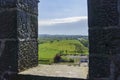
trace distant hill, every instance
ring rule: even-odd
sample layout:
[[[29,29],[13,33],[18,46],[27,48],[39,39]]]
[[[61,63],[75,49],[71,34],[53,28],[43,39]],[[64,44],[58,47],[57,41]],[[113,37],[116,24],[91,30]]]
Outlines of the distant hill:
[[[55,35],[43,34],[39,34],[38,37],[39,39],[44,40],[61,40],[68,39],[66,40],[74,39],[78,39],[82,38],[86,40],[88,40],[88,36],[84,35]]]

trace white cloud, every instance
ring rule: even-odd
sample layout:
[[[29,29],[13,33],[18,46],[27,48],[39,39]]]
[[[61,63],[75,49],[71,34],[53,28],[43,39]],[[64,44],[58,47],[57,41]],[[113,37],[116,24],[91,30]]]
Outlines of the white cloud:
[[[38,26],[45,26],[58,24],[65,23],[71,23],[80,21],[88,19],[87,18],[87,16],[81,16],[79,17],[73,17],[63,18],[57,19],[43,20],[39,20],[38,24],[40,25]]]

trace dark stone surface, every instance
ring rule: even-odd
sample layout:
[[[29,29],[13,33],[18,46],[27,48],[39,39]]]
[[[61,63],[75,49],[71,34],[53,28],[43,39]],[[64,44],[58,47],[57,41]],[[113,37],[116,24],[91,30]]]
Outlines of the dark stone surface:
[[[17,66],[18,62],[17,63],[18,59],[18,55],[17,57],[18,53],[17,55],[18,49],[18,41],[6,41],[5,44],[4,49],[0,57],[0,74],[2,74],[8,70],[15,72],[18,72],[17,67],[18,69],[18,64]],[[0,46],[1,46],[1,45],[0,44]]]
[[[20,41],[19,43],[19,47],[18,60],[18,68],[20,71],[23,70],[36,66],[37,66],[38,62],[38,51],[37,44],[38,46],[37,41]]]
[[[117,9],[117,1],[119,0],[88,0],[89,15],[88,13],[89,17],[89,25],[90,29],[92,27],[100,28],[98,27],[102,28],[100,27],[104,27],[107,26],[105,27],[116,26],[117,25],[119,21],[119,16],[118,18],[119,15]]]
[[[18,0],[17,3],[17,7],[20,9],[26,11],[24,12],[29,12],[30,14],[34,14],[38,15],[38,4],[39,0]]]
[[[119,5],[120,5],[119,0],[88,0],[88,12],[89,18],[88,16],[89,22],[89,39],[90,45],[89,47],[90,51],[89,51],[90,53],[89,74],[90,79],[99,78],[103,78],[101,77],[107,78],[105,77],[110,77],[111,75],[112,74],[112,76],[115,76],[114,73],[111,73],[113,71],[109,71],[112,70],[110,66],[111,65],[112,57],[116,55],[116,54],[120,54],[120,34],[119,17],[120,14],[119,11],[120,10]],[[114,80],[116,79],[111,79]],[[113,64],[115,64],[114,62]],[[119,59],[120,61],[120,58]]]
[[[105,56],[90,56],[90,61],[89,66],[90,64],[89,68],[89,72],[90,74],[89,75],[90,77],[93,76],[96,78],[105,78],[109,76],[110,74],[110,61],[109,56],[103,55]],[[94,69],[93,70],[93,68],[94,68]],[[101,74],[102,74],[102,75],[101,76]]]
[[[17,37],[17,26],[16,28],[17,23],[16,14],[17,16],[16,12],[18,11],[14,10],[9,10],[11,11],[6,10],[1,12],[0,13],[0,39],[4,39],[7,38],[11,39],[12,38],[16,39]],[[1,9],[0,8],[0,10],[1,10]]]
[[[38,13],[38,0],[0,0],[0,80],[1,80],[1,76],[6,75],[8,76],[9,71],[10,73],[10,74],[18,72],[38,65],[38,48],[37,44],[38,28],[38,17],[37,19]]]
[[[7,7],[12,8],[16,6],[16,4],[17,0],[0,0],[0,8],[9,8]]]
[[[32,38],[36,39],[38,37],[37,33],[38,35],[38,30],[37,25],[38,27],[38,21],[37,16],[33,15],[31,15],[27,13],[24,11],[18,11],[17,14],[18,14],[17,17],[17,21],[18,29],[17,27],[18,33],[18,38],[23,39],[34,39]]]
[[[83,79],[75,78],[71,78],[59,77],[51,77],[39,76],[27,75],[19,75],[18,74],[17,79],[14,80],[86,80],[88,79]]]

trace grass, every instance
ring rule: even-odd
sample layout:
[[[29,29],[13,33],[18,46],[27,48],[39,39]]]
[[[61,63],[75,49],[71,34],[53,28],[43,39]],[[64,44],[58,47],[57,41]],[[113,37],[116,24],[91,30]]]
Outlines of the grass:
[[[52,63],[54,58],[56,54],[61,52],[61,54],[76,54],[76,50],[78,48],[81,53],[87,54],[88,52],[88,48],[87,48],[81,43],[79,42],[81,41],[75,40],[61,40],[59,41],[55,40],[55,41],[43,43],[41,44],[39,44],[39,60],[44,61],[50,61],[48,62]],[[76,47],[77,44],[77,48]]]

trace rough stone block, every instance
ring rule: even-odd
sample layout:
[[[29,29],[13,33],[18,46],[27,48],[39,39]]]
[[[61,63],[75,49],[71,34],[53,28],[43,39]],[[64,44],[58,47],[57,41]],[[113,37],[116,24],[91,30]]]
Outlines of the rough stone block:
[[[29,12],[30,14],[34,14],[38,15],[38,4],[39,0],[18,0],[17,3],[17,7],[20,9],[26,11],[24,12]]]
[[[2,71],[2,73],[3,73],[8,70],[10,70],[14,72],[18,72],[17,67],[18,69],[18,64],[17,66],[18,62],[17,63],[18,59],[18,53],[17,55],[18,49],[18,41],[4,41],[6,42],[0,41],[0,47],[1,51],[0,52],[1,52],[0,59],[0,75]],[[4,49],[1,49],[2,48]]]
[[[110,74],[115,74],[110,71],[110,67],[112,59],[111,57],[117,55],[115,54],[120,54],[120,17],[119,19],[120,11],[120,1],[118,0],[88,0],[88,17],[89,23],[89,37],[90,47],[89,45],[90,53],[90,64],[89,68],[90,68],[89,72],[90,78],[96,78],[94,77],[103,78],[110,77]],[[112,79],[110,80],[114,80],[116,79]],[[114,75],[113,75],[111,76],[116,76]],[[116,73],[118,73],[117,71]]]
[[[107,57],[103,56],[98,56],[100,55],[96,56],[92,55],[94,56],[90,56],[90,59],[89,66],[90,64],[89,69],[89,74],[90,78],[105,78],[109,76],[110,74],[110,60],[108,56]]]
[[[18,52],[19,50],[18,55],[18,67],[19,71],[27,69],[32,67],[37,66],[38,62],[38,49],[37,45],[38,45],[37,41],[20,41],[19,43],[19,47],[18,50],[19,48]]]
[[[7,7],[12,8],[16,6],[16,4],[17,0],[0,0],[0,8],[9,8]]]
[[[118,25],[119,21],[118,14],[119,16],[117,8],[118,6],[117,5],[117,1],[119,0],[98,0],[100,1],[96,0],[88,0],[88,4],[89,14],[88,15],[89,19],[88,17],[89,21],[89,27],[91,28],[96,27],[100,28],[98,27],[102,27],[107,26],[107,27],[114,26]]]
[[[38,37],[37,33],[38,35],[38,30],[37,25],[38,27],[38,21],[37,16],[32,14],[30,15],[24,11],[17,11],[17,23],[18,29],[17,27],[18,34],[18,38],[23,39],[35,39]]]
[[[38,28],[38,18],[37,20],[38,14],[38,0],[0,0],[0,73],[4,73],[4,72],[8,70],[11,72],[17,72],[33,67],[33,66],[37,66],[38,62],[38,51],[37,44]],[[1,77],[1,74],[0,75]]]
[[[14,10],[9,10],[11,11],[6,10],[1,12],[0,13],[0,39],[2,39],[9,38],[10,40],[10,38],[14,39],[12,38],[16,39],[17,37],[17,26],[16,28],[17,23],[16,14],[17,16],[16,12],[18,11]],[[0,10],[1,10],[1,9],[0,8]]]

